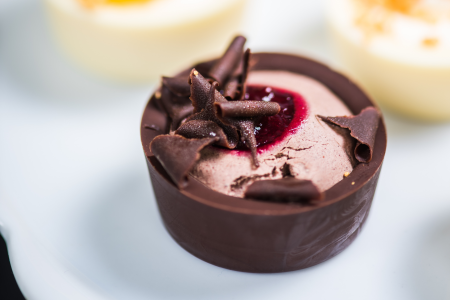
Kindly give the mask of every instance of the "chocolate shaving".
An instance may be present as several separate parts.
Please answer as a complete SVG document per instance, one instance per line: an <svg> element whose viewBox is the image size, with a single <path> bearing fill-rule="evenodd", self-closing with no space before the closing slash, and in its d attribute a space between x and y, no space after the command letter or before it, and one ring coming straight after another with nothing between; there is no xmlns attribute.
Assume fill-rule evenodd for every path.
<svg viewBox="0 0 450 300"><path fill-rule="evenodd" d="M190 73L191 95L190 99L191 99L194 110L194 114L187 119L186 122L194 120L198 120L211 121L217 124L224 132L227 138L226 143L221 143L228 146L225 147L232 149L236 147L239 139L239 137L236 127L224 124L216 115L214 103L227 102L227 101L216 89L217 83L210 84L203 76L194 69Z"/></svg>
<svg viewBox="0 0 450 300"><path fill-rule="evenodd" d="M224 96L228 99L242 100L245 96L246 84L249 68L250 54L251 54L250 49L247 49L244 54L242 59L238 67L232 77L228 81L225 86L224 91Z"/></svg>
<svg viewBox="0 0 450 300"><path fill-rule="evenodd" d="M190 95L190 86L188 81L187 78L183 77L162 77L162 84L167 87L168 87L171 92L177 96L182 97L189 97Z"/></svg>
<svg viewBox="0 0 450 300"><path fill-rule="evenodd" d="M171 129L173 130L178 127L179 123L185 118L192 114L194 109L191 103L187 97L182 97L175 94L171 92L171 91L167 86L163 86L162 89L161 99L159 99L160 104L164 109L172 121L171 124Z"/></svg>
<svg viewBox="0 0 450 300"><path fill-rule="evenodd" d="M265 201L277 202L312 203L323 199L323 195L313 183L311 180L302 180L291 177L286 177L286 178L275 180L264 180L256 181L248 187L245 193L245 198L255 199Z"/></svg>
<svg viewBox="0 0 450 300"><path fill-rule="evenodd" d="M358 115L354 116L330 117L326 117L318 115L322 120L350 130L350 135L357 140L354 152L355 157L359 162L366 163L370 162L372 158L375 139L379 123L380 115L379 111L371 106L362 110Z"/></svg>
<svg viewBox="0 0 450 300"><path fill-rule="evenodd" d="M249 118L269 116L275 115L279 113L280 107L278 103L274 102L256 101L247 100L245 101L231 101L223 103L215 103L216 112L220 117L225 118Z"/></svg>
<svg viewBox="0 0 450 300"><path fill-rule="evenodd" d="M215 123L211 121L199 120L192 120L182 124L174 133L183 136L187 138L195 138L197 139L211 137L218 137L219 139L216 144L223 147L230 148L233 146L228 143L228 140L224 132L220 126Z"/></svg>
<svg viewBox="0 0 450 300"><path fill-rule="evenodd" d="M224 97L228 99L234 99L238 91L239 83L239 81L237 77L231 79L230 80L226 85L224 89Z"/></svg>
<svg viewBox="0 0 450 300"><path fill-rule="evenodd" d="M209 72L209 76L218 82L220 86L223 86L228 78L233 74L235 70L238 66L241 59L242 58L243 48L246 41L246 38L242 36L236 36L226 51L220 59L214 65Z"/></svg>
<svg viewBox="0 0 450 300"><path fill-rule="evenodd" d="M255 167L260 167L259 162L257 156L257 146L255 134L254 120L232 119L227 119L231 122L230 123L237 127L241 134L241 141L245 143L246 146L250 149Z"/></svg>
<svg viewBox="0 0 450 300"><path fill-rule="evenodd" d="M189 172L200 157L199 152L205 147L219 140L218 136L214 138L194 139L187 139L184 137L176 135L161 135L154 138L150 145L150 149L151 151L162 165L175 184L180 188L186 187L188 182L187 176Z"/></svg>
<svg viewBox="0 0 450 300"><path fill-rule="evenodd" d="M243 69L239 77L240 89L240 95L239 99L241 100L244 99L246 90L246 81L248 76L250 60L251 53L250 49L247 49L244 54L243 59Z"/></svg>
<svg viewBox="0 0 450 300"><path fill-rule="evenodd" d="M220 120L225 124L233 126L237 128L241 134L241 139L251 151L253 160L256 167L259 167L259 163L257 157L257 146L255 134L255 122L261 117L275 115L279 112L280 108L279 104L274 102L254 101L228 101L230 102L219 103L215 103L216 112Z"/></svg>
<svg viewBox="0 0 450 300"><path fill-rule="evenodd" d="M248 73L251 54L249 48L243 53L243 48L246 40L243 36L236 36L222 57L213 64L199 64L198 67L208 72L209 78L205 78L195 69L191 70L188 81L184 79L186 72L176 77L163 77L161 90L155 98L160 108L165 111L171 120L170 130L187 138L196 138L217 137L216 145L232 149L236 147L239 141L239 132L241 141L251 150L254 165L258 167L255 132L255 123L260 117L273 115L278 113L280 109L278 103L269 103L257 101L232 101L236 104L229 104L227 97L231 100L241 100L245 98L246 81ZM217 90L219 86L223 87L226 98ZM220 115L216 114L216 108Z"/></svg>

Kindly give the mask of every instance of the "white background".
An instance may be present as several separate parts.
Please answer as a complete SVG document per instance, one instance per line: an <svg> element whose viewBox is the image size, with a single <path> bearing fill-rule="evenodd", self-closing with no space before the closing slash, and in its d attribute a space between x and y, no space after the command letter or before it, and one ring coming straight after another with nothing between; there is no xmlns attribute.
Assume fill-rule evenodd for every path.
<svg viewBox="0 0 450 300"><path fill-rule="evenodd" d="M21 288L27 298L43 300L78 299L339 299L450 299L450 126L446 124L422 124L385 113L388 132L388 150L370 216L361 234L347 250L333 259L309 269L281 274L250 274L231 271L210 265L190 255L174 242L163 227L154 201L139 137L139 123L143 108L154 86L125 86L99 79L75 66L62 55L51 38L40 2L29 0L0 0L0 230L7 240L14 272ZM335 65L326 38L326 27L320 1L261 1L253 0L245 25L250 47L254 52L271 50L305 54Z"/></svg>

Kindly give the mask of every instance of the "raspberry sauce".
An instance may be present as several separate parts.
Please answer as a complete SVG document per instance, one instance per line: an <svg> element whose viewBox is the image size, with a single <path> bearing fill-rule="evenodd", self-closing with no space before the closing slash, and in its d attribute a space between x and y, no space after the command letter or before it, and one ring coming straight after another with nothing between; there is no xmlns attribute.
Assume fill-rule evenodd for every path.
<svg viewBox="0 0 450 300"><path fill-rule="evenodd" d="M301 95L293 92L277 88L262 86L248 86L246 90L245 100L266 101L277 102L281 107L280 111L277 115L261 118L255 125L255 134L258 148L258 152L265 150L269 147L276 144L281 141L289 135L296 132L303 122L307 117L308 111L306 102ZM244 142L240 142L236 150L248 150L248 149Z"/></svg>

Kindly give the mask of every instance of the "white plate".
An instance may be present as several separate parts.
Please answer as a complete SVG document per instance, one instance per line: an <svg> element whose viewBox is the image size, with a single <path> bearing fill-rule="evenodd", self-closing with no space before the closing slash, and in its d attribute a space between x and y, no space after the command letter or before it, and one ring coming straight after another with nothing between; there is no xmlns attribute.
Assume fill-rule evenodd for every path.
<svg viewBox="0 0 450 300"><path fill-rule="evenodd" d="M327 262L305 270L280 274L252 274L230 271L213 266L190 255L176 244L163 228L154 200L139 139L139 124L142 110L154 86L128 87L96 79L68 62L54 45L47 28L40 3L32 0L1 0L0 5L0 228L8 243L13 269L21 288L28 299L56 300L67 299L347 299L449 299L450 265L450 162L448 156L450 145L450 126L418 124L387 116L389 140L387 154L370 217L362 233L346 251ZM252 1L246 27L249 45L254 51L277 50L309 54L332 63L325 35L325 27L319 1L272 1Z"/></svg>

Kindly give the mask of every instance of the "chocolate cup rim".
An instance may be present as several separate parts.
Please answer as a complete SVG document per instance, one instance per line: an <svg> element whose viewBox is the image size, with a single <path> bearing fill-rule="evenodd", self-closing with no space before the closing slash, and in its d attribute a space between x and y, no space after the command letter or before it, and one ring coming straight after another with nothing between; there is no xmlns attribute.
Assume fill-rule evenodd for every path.
<svg viewBox="0 0 450 300"><path fill-rule="evenodd" d="M322 208L338 202L357 192L373 177L382 166L387 146L387 135L383 117L381 116L376 138L372 162L366 163L359 163L348 176L324 192L325 194L324 200L314 205L302 206L294 204L274 203L234 197L217 192L204 185L190 175L188 187L178 192L204 205L231 212L244 214L270 216L298 214ZM249 71L266 70L273 70L288 71L310 77L322 83L345 103L353 114L357 114L364 108L368 106L376 106L367 94L356 84L342 74L319 62L305 57L289 54L262 52L264 53L252 53L252 59L253 65ZM146 137L153 134L153 138L157 135L144 128L149 123L145 117L149 110L158 110L155 106L155 94L153 94L147 104L143 114L141 125L141 140L145 155L149 162L168 183L175 185L150 151L144 140L150 140ZM187 75L191 68L178 73ZM204 63L211 64L215 59ZM346 94L350 97L341 97Z"/></svg>

